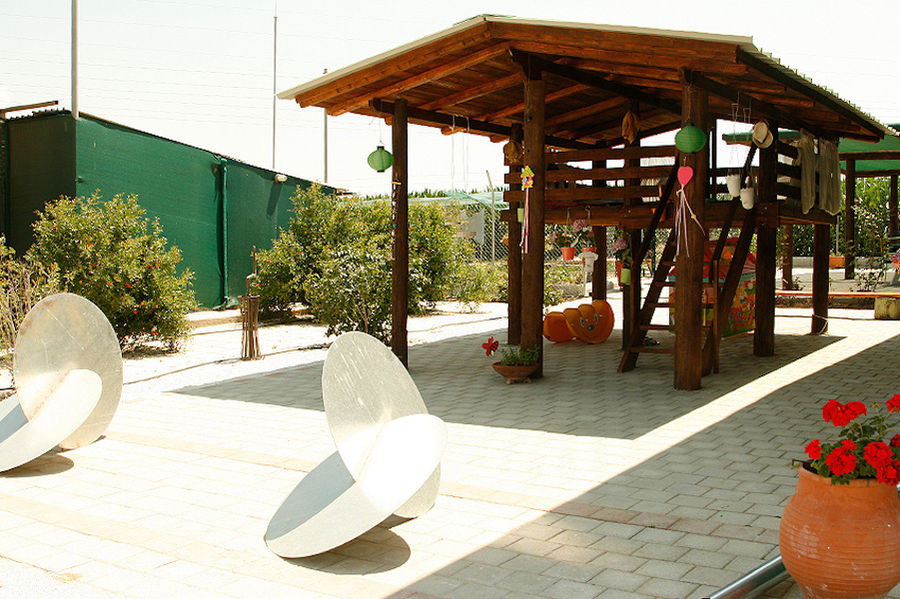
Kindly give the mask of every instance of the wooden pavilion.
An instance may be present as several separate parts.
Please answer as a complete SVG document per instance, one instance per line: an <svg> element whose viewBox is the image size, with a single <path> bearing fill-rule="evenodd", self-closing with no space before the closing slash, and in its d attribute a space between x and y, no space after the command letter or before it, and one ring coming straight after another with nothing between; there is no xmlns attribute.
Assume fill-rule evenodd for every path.
<svg viewBox="0 0 900 599"><path fill-rule="evenodd" d="M582 219L592 226L602 255L608 226L622 226L637 265L642 263L657 227L673 229L642 304L640 268L633 268L632 282L624 290L623 355L619 371L632 370L640 351L652 350L643 344L655 307L668 305L659 298L663 286L675 286L674 386L678 389L699 389L703 374L717 369L720 326L705 327L702 321L703 256L710 229L718 227L723 242L731 229L740 233L724 286L715 283L716 314L722 315L731 304L753 233L757 234L755 356L774 354L776 228L783 223L815 223L814 298L813 333L825 331L827 319L829 228L835 217L818 208L801 213L797 181L781 182L784 175L799 178L798 169L778 161L794 149L778 140L779 127L802 129L832 143L841 138L877 141L891 130L756 48L751 38L578 23L549 22L480 15L438 33L333 72L278 94L281 99L293 99L302 107L318 105L334 116L349 112L385 118L392 125L394 249L392 347L406 361L408 245L407 196L407 123L436 127L448 134L464 132L506 142L509 238L509 343L541 348L545 224ZM724 173L708 143L695 153L683 154L673 146L641 145L644 139L692 124L712 137L717 119L733 120L737 106L746 119L766 120L774 141L759 152L755 207L745 211L738 201L710 202ZM686 203L702 226L690 223L679 236L675 234L677 167L692 166L694 175L684 188ZM605 298L605 260L596 261L594 296ZM526 166L534 172L532 189L523 192L519 172ZM735 165L746 182L755 146L745 165ZM679 272L675 284L665 282L673 264ZM516 208L524 206L527 217L520 227ZM527 246L519 251L523 231L527 233Z"/></svg>

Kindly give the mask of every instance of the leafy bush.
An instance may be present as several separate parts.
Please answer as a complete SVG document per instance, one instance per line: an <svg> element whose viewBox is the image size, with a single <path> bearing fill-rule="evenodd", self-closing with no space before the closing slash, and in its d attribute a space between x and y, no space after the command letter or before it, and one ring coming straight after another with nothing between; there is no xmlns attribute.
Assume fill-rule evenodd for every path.
<svg viewBox="0 0 900 599"><path fill-rule="evenodd" d="M474 310L479 303L490 302L505 302L507 293L507 271L506 264L502 262L470 262L463 265L452 281L448 297L464 304L469 310Z"/></svg>
<svg viewBox="0 0 900 599"><path fill-rule="evenodd" d="M181 252L175 247L168 248L158 221L147 221L135 195L118 195L106 202L100 202L99 193L87 198L63 198L47 205L34 224L36 241L27 254L44 267L58 266L61 287L65 290L81 295L95 303L109 319L123 347L132 347L148 341L163 340L171 349L186 337L188 330L187 313L196 307L190 281L192 277L189 269L177 276L176 268L181 259Z"/></svg>
<svg viewBox="0 0 900 599"><path fill-rule="evenodd" d="M17 260L14 250L6 246L4 237L0 236L0 352L7 354L13 349L19 327L29 310L43 298L57 292L59 288L58 271L53 267L47 267L35 262L27 256Z"/></svg>
<svg viewBox="0 0 900 599"><path fill-rule="evenodd" d="M293 198L293 216L287 228L281 231L272 248L259 253L258 291L263 309L270 312L286 312L294 302L306 303L316 317L334 327L334 331L343 331L335 319L338 313L348 315L363 308L342 307L347 292L378 301L380 294L348 261L352 255L364 261L358 267L381 269L381 260L387 260L385 283L390 292L390 253L392 233L391 206L388 201L353 198L336 198L327 194L318 185L307 189L299 189ZM436 302L447 298L473 251L471 245L456 238L454 229L448 224L445 209L435 205L411 203L409 210L409 310L411 314L422 313ZM363 322L376 322L384 306L365 306L366 316L353 318L346 326L379 329ZM343 287L337 278L339 273L349 274L359 278ZM377 255L378 265L366 263ZM387 301L388 316L390 298L388 292ZM332 281L331 287L322 281Z"/></svg>
<svg viewBox="0 0 900 599"><path fill-rule="evenodd" d="M305 293L311 310L320 321L328 325L327 333L331 335L357 330L365 332L384 341L389 340L391 311L391 261L384 251L372 239L358 238L333 249L322 261L321 270L308 276L305 285Z"/></svg>

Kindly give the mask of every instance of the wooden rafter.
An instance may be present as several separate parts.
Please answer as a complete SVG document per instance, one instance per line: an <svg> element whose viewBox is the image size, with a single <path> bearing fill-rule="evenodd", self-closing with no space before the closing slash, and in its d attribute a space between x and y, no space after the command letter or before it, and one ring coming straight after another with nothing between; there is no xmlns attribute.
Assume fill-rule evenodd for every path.
<svg viewBox="0 0 900 599"><path fill-rule="evenodd" d="M520 64L529 64L534 68L538 68L542 71L554 74L577 82L604 90L626 98L648 104L675 114L680 114L680 103L663 99L647 93L636 87L611 81L588 71L556 63L525 52L512 49L513 59Z"/></svg>
<svg viewBox="0 0 900 599"><path fill-rule="evenodd" d="M524 108L524 102L520 102L500 109L476 115L474 118L488 121L492 121L523 112ZM549 104L554 101L585 91L592 88L584 84L575 84L547 94L545 99L545 103Z"/></svg>
<svg viewBox="0 0 900 599"><path fill-rule="evenodd" d="M562 113L546 119L546 126L549 128L581 119L589 116L598 114L623 105L626 100L619 97L612 97L596 103L592 104L573 110Z"/></svg>
<svg viewBox="0 0 900 599"><path fill-rule="evenodd" d="M507 138L510 131L509 127L493 123L470 118L460 117L456 115L424 110L410 106L407 111L409 120L428 124L432 126L447 127L458 127L464 123L465 131L485 135L494 135ZM581 149L586 149L594 146L572 140L552 136L546 136L546 145L551 147ZM371 109L380 114L386 115L393 114L393 102L381 99L374 99L370 101Z"/></svg>
<svg viewBox="0 0 900 599"><path fill-rule="evenodd" d="M521 75L515 73L508 76L488 81L484 83L466 88L452 94L437 99L419 106L422 110L428 110L441 109L446 110L458 104L464 103L491 93L517 85L521 85Z"/></svg>
<svg viewBox="0 0 900 599"><path fill-rule="evenodd" d="M358 72L352 73L327 86L323 86L294 96L295 101L302 107L322 104L361 87L375 84L383 79L385 72L398 72L413 69L419 65L443 58L457 52L468 51L485 43L490 37L486 27L479 27L461 34L441 39L391 61L389 65L376 64Z"/></svg>
<svg viewBox="0 0 900 599"><path fill-rule="evenodd" d="M827 133L800 118L788 113L777 107L751 96L751 104L754 111L777 121L784 126L800 129L805 129L821 137L828 137ZM709 78L695 71L684 69L683 74L686 81L690 84L702 89L709 93L734 102L740 102L741 96L737 90Z"/></svg>
<svg viewBox="0 0 900 599"><path fill-rule="evenodd" d="M375 90L363 92L354 96L349 99L338 102L328 108L328 114L335 116L348 112L366 105L373 98L380 98L396 95L430 81L455 73L504 54L509 50L509 44L498 44L464 56L449 62L443 62L432 68Z"/></svg>
<svg viewBox="0 0 900 599"><path fill-rule="evenodd" d="M811 96L817 102L848 119L863 129L874 134L866 137L875 137L879 139L884 136L882 131L872 124L860 118L860 115L834 99L823 93L804 85L772 65L740 48L737 48L736 57L738 62L748 65L755 70L780 83L786 87L807 96Z"/></svg>

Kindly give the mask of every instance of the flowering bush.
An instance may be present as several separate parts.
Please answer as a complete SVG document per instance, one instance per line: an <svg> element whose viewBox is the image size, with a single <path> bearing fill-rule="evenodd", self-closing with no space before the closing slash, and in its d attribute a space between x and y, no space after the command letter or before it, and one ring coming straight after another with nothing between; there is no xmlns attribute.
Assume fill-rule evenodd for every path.
<svg viewBox="0 0 900 599"><path fill-rule="evenodd" d="M867 407L861 402L855 400L844 405L832 398L824 406L822 412L824 420L841 429L838 442L824 444L819 440L813 440L804 448L811 461L810 468L823 477L830 477L833 484L846 484L857 478L874 478L885 484L897 485L900 481L900 433L887 440L893 426L888 425L888 414L883 414L879 405L873 403L874 415L869 416ZM900 394L896 394L884 405L888 413L900 413Z"/></svg>
<svg viewBox="0 0 900 599"><path fill-rule="evenodd" d="M116 195L106 202L96 193L86 198L63 198L47 204L34 223L35 242L26 255L36 264L57 269L61 288L89 299L102 310L112 325L123 348L131 349L146 342L161 341L173 349L186 338L189 330L187 315L196 305L191 285L192 274L187 268L177 272L181 256L180 249L169 245L158 222L148 220L135 195Z"/></svg>

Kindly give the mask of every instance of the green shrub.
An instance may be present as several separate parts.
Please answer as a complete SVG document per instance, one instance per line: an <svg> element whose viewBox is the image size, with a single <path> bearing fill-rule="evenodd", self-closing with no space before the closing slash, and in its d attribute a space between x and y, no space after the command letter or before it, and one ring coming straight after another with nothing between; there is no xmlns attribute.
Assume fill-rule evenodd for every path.
<svg viewBox="0 0 900 599"><path fill-rule="evenodd" d="M53 267L45 267L26 256L21 259L16 259L14 250L6 246L4 237L0 236L0 352L7 354L13 349L19 327L29 310L43 298L59 291L58 271Z"/></svg>
<svg viewBox="0 0 900 599"><path fill-rule="evenodd" d="M449 298L464 304L469 310L474 310L479 303L506 301L507 279L507 271L506 264L502 262L470 262L463 265L454 277L449 294Z"/></svg>
<svg viewBox="0 0 900 599"><path fill-rule="evenodd" d="M28 253L39 265L58 267L61 287L65 290L81 295L95 303L109 319L123 347L128 348L149 341L163 341L172 349L185 338L189 329L186 314L196 307L190 281L193 275L187 270L177 276L176 268L181 259L181 252L175 247L168 248L158 221L147 221L135 195L118 195L106 202L100 202L100 196L96 193L88 198L63 198L47 205L34 224L36 241Z"/></svg>
<svg viewBox="0 0 900 599"><path fill-rule="evenodd" d="M344 272L356 272L356 268L343 262L350 256L380 256L387 260L386 285L390 291L390 259L392 232L391 206L388 201L354 198L338 198L328 195L318 185L307 189L299 189L293 198L293 216L287 228L281 231L272 248L259 253L258 291L263 309L270 312L288 311L293 302L306 303L315 317L338 328L335 313L351 314L340 308L331 309L328 304L340 305L343 301L337 284L330 288L332 297L328 297L329 289L322 281L335 281L336 273L331 269L338 267ZM409 310L411 314L423 313L437 301L448 299L456 281L474 251L470 243L456 239L454 228L448 224L446 209L436 205L411 203L409 210ZM368 282L357 281L352 288L372 290ZM380 305L370 308L374 316L381 312ZM347 326L360 327L360 321L356 318ZM368 265L378 270L382 266Z"/></svg>
<svg viewBox="0 0 900 599"><path fill-rule="evenodd" d="M321 270L308 276L304 287L310 309L319 321L328 325L327 333L331 335L357 330L365 332L384 341L389 340L391 312L391 261L382 248L371 239L360 238L351 240L330 251L328 256L322 259Z"/></svg>

